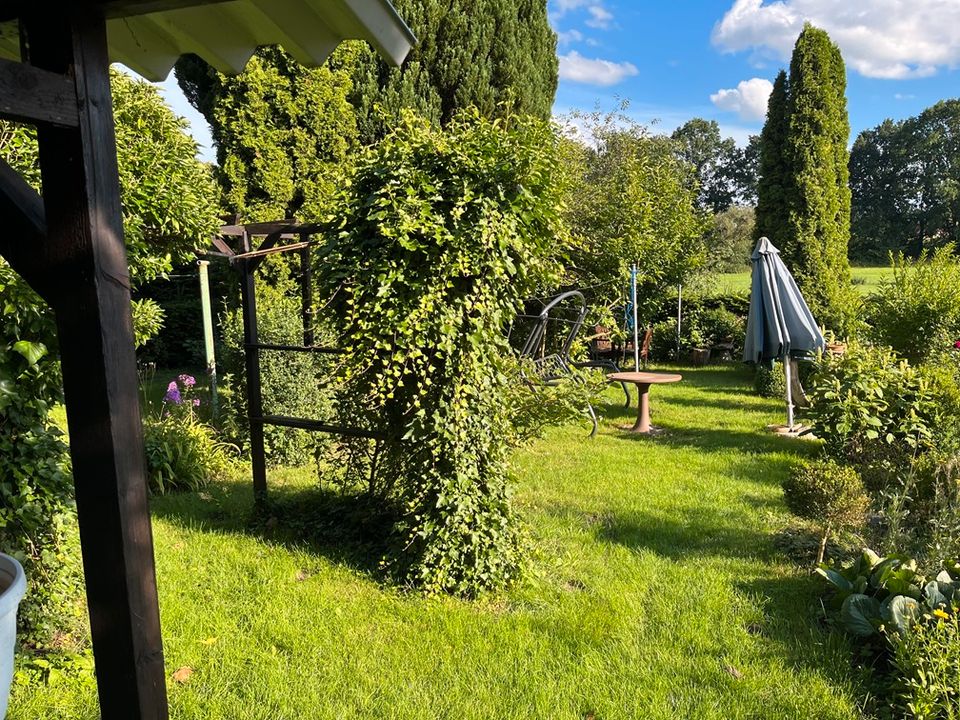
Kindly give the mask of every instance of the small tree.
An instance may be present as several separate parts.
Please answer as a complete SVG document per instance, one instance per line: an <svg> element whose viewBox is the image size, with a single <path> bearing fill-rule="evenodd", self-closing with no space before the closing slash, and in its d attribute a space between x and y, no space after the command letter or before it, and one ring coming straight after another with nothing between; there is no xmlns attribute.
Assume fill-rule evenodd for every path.
<svg viewBox="0 0 960 720"><path fill-rule="evenodd" d="M818 565L823 562L826 546L830 533L836 530L857 525L862 522L869 505L869 501L859 474L853 468L840 465L832 460L822 460L817 462L804 463L795 469L783 485L785 500L789 509L795 514L819 524L822 530L817 560Z"/></svg>
<svg viewBox="0 0 960 720"><path fill-rule="evenodd" d="M645 128L617 114L593 115L576 114L571 119L584 128L593 144L571 139L565 142L565 163L570 174L566 216L571 230L571 244L567 251L569 282L584 289L593 308L610 309L623 301L632 263L638 264L638 304L642 321L650 318L666 290L682 282L705 261L703 237L708 217L697 208L697 185L693 168L679 159L677 144L670 139L650 135Z"/></svg>

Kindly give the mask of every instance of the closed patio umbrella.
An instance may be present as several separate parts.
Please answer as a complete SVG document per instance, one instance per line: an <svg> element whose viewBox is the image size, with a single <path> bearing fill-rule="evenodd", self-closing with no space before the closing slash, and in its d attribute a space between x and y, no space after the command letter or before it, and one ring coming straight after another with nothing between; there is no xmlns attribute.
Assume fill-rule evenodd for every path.
<svg viewBox="0 0 960 720"><path fill-rule="evenodd" d="M759 363L783 360L786 374L788 427L791 431L794 426L791 359L807 357L824 348L825 341L809 308L789 271L781 259L778 250L766 237L761 237L752 255L752 279L751 296L744 348L744 361Z"/></svg>

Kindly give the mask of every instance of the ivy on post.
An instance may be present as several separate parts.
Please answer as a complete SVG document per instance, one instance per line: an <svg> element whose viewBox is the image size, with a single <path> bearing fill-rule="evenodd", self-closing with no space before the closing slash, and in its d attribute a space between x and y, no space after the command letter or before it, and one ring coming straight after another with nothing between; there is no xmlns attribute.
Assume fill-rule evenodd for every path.
<svg viewBox="0 0 960 720"><path fill-rule="evenodd" d="M338 215L326 224L327 243L315 259L319 285L332 294L324 300L342 331L338 344L352 349L344 358L340 376L353 418L403 440L385 440L378 449L375 485L382 502L396 509L393 550L384 563L397 580L432 591L468 596L503 587L518 574L521 564L521 533L510 500L507 460L508 433L503 400L508 381L502 361L510 352L503 333L526 297L556 281L553 250L563 245L562 194L557 137L546 123L532 119L484 120L476 112L459 115L444 132L408 113L394 132L362 156L349 182L344 182Z"/></svg>

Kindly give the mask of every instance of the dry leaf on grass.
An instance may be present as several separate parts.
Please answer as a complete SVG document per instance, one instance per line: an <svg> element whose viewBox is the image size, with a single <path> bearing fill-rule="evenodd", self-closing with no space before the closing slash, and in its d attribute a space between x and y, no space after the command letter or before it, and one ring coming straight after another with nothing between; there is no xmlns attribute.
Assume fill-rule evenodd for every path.
<svg viewBox="0 0 960 720"><path fill-rule="evenodd" d="M195 670L188 666L182 666L173 673L172 678L175 682L182 684L186 683L190 678Z"/></svg>
<svg viewBox="0 0 960 720"><path fill-rule="evenodd" d="M736 679L742 679L743 675L738 669L730 665L726 665L725 668L726 672Z"/></svg>

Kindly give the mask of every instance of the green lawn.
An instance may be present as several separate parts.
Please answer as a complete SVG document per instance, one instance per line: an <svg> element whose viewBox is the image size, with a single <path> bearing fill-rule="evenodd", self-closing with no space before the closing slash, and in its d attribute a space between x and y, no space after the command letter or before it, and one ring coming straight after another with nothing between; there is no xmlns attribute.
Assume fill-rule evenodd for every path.
<svg viewBox="0 0 960 720"><path fill-rule="evenodd" d="M186 665L194 670L186 683L169 682L172 718L206 720L281 720L335 718L563 719L674 718L858 718L859 688L844 641L820 630L815 616L818 582L775 551L773 534L788 522L778 484L808 444L765 434L764 425L781 419L778 404L751 396L743 369L684 370L686 382L652 389L654 421L667 431L657 438L632 438L616 428L632 419L611 390L600 435L590 440L587 425L557 429L516 456L517 501L529 523L533 552L528 580L505 596L475 603L421 597L378 584L360 537L343 517L317 514L313 538L277 527L249 525L251 493L247 479L220 485L204 493L159 498L152 502L168 674ZM83 678L69 678L45 687L17 688L8 720L96 717L94 691ZM284 471L272 475L273 494L286 508L315 506L319 493L308 473ZM302 529L310 511L288 512Z"/></svg>
<svg viewBox="0 0 960 720"><path fill-rule="evenodd" d="M869 295L875 290L881 281L891 276L892 270L888 265L879 267L851 267L853 286L863 295ZM716 291L724 293L731 292L749 292L751 275L750 270L736 273L718 273L711 278L710 283Z"/></svg>

